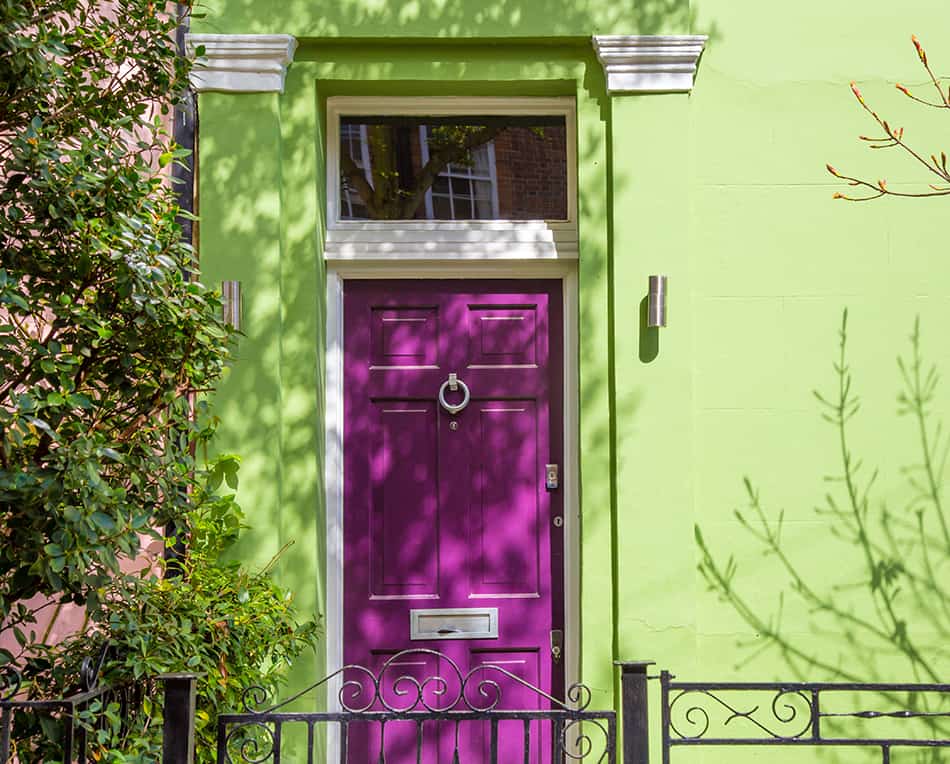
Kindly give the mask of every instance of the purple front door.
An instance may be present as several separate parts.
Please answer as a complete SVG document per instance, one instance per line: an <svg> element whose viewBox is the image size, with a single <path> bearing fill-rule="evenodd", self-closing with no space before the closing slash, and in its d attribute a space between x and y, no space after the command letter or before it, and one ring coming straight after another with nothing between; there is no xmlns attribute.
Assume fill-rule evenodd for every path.
<svg viewBox="0 0 950 764"><path fill-rule="evenodd" d="M426 648L442 652L465 673L483 664L494 664L558 697L563 697L563 660L552 653L552 631L563 632L563 492L546 486L546 465L562 465L562 424L561 285L559 281L396 281L346 281L344 296L345 429L344 562L344 661L378 670L390 657L405 649ZM389 678L454 674L432 654L419 653L399 660ZM406 761L415 761L415 730L386 725L387 762L402 764L397 751L406 748ZM502 688L502 708L540 708L539 698L511 680ZM354 761L378 759L378 734L349 741ZM452 748L433 725L425 762L448 761ZM483 742L477 732L465 732L460 747L477 763ZM522 737L502 735L499 761L507 761L504 746L524 752ZM532 761L540 761L545 735L534 735ZM452 374L457 375L457 390L445 385L443 406L438 394ZM467 406L453 414L449 409L462 403L466 387L471 395ZM383 688L399 703L398 688Z"/></svg>

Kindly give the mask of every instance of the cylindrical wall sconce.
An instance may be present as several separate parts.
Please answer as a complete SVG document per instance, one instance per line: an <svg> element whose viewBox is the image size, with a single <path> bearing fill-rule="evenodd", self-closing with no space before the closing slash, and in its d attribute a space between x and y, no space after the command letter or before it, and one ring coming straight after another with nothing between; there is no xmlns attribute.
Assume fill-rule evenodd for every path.
<svg viewBox="0 0 950 764"><path fill-rule="evenodd" d="M649 279L647 317L648 328L667 327L667 275L650 275Z"/></svg>
<svg viewBox="0 0 950 764"><path fill-rule="evenodd" d="M222 281L222 310L224 323L231 326L235 331L241 331L242 325L242 305L241 282L236 280Z"/></svg>

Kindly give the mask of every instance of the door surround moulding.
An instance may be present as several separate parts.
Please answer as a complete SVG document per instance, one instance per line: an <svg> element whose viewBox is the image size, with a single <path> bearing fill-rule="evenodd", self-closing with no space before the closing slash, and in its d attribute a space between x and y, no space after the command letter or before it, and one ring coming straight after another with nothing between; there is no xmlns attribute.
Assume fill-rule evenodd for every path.
<svg viewBox="0 0 950 764"><path fill-rule="evenodd" d="M609 94L631 93L688 92L692 90L699 59L708 40L707 35L594 35L592 39L593 48L604 69Z"/></svg>
<svg viewBox="0 0 950 764"><path fill-rule="evenodd" d="M433 260L404 262L382 261L372 262L328 261L327 266L326 382L325 445L326 525L326 635L328 674L343 666L343 449L344 445L343 286L348 279L558 279L562 280L563 320L563 420L564 466L562 480L564 498L565 687L569 687L580 680L580 472L579 468L578 303L579 295L576 262L543 260L535 261L487 260L466 262ZM332 710L337 703L343 680L339 675L327 685L327 707ZM328 734L331 757L339 744L338 735L333 728Z"/></svg>
<svg viewBox="0 0 950 764"><path fill-rule="evenodd" d="M287 69L292 61L297 45L296 37L288 34L185 34L186 55L195 61L190 76L191 87L197 92L255 93L268 92L282 93ZM198 47L205 49L202 56L197 55Z"/></svg>

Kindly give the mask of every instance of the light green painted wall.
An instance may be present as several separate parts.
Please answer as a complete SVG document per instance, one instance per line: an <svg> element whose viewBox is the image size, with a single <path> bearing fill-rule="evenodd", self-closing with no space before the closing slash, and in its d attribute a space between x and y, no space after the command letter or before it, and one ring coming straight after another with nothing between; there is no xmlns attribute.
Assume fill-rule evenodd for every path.
<svg viewBox="0 0 950 764"><path fill-rule="evenodd" d="M281 581L295 589L303 613L322 614L325 607L325 559L322 463L325 289L321 250L325 188L322 154L325 98L335 95L571 95L576 97L579 127L579 225L584 258L579 271L580 307L582 493L584 502L582 597L585 603L582 646L585 676L601 705L613 703L614 674L610 660L614 640L612 581L611 423L608 324L608 210L607 111L603 74L588 45L450 46L325 46L303 42L289 74L284 96L201 95L200 165L202 210L201 245L206 280L243 277L248 336L241 341L236 367L217 393L222 420L220 447L248 455L251 469L243 471L239 497L252 528L242 552L252 561L266 559L289 540L295 541L279 571ZM314 666L293 674L297 686L318 679L325 664L321 655ZM255 459L267 465L266 475L254 472ZM271 424L266 440L259 423Z"/></svg>
<svg viewBox="0 0 950 764"><path fill-rule="evenodd" d="M203 279L210 284L233 278L242 281L245 335L238 343L232 368L215 396L216 412L221 421L218 448L242 455L238 497L252 530L243 536L235 553L252 566L263 566L280 553L276 576L293 593L302 618L315 618L322 611L324 542L323 527L322 439L316 425L322 418L324 365L321 349L323 270L317 253L314 226L316 204L310 169L300 178L300 168L314 168L316 147L312 103L301 110L291 99L264 94L239 98L209 94L201 97L201 117L217 128L202 132L199 160L200 214L207 216L200 228ZM324 670L323 653L301 660L300 676L312 676Z"/></svg>
<svg viewBox="0 0 950 764"><path fill-rule="evenodd" d="M242 341L236 367L218 395L225 447L245 454L240 497L255 528L244 554L263 562L290 538L297 540L280 571L307 613L323 610L322 459L324 279L320 248L324 204L322 103L329 95L576 95L578 102L581 384L583 678L597 690L596 705L615 694L611 659L652 658L685 678L741 675L763 679L789 674L779 658L767 654L745 666L758 641L730 611L706 592L697 574L693 527L698 522L715 548L740 558L740 581L764 610L776 604L777 570L738 527L731 512L743 503L742 476L754 478L771 510L786 509L790 548L798 560L824 580L856 568L813 509L828 488L821 478L836 468L834 433L821 419L810 390L831 386L837 327L843 307L851 310L851 352L865 414L854 426L869 461L882 466L882 494L895 503L905 497L896 467L912 457L914 441L909 422L895 417L896 363L915 315L921 315L930 357L950 369L950 350L941 335L950 318L950 267L941 247L944 202L885 200L859 206L834 201L825 162L896 183L920 178L895 158L863 150L854 137L872 128L848 92L847 80L856 78L867 96L927 137L941 134L893 91L893 81L920 82L909 33L923 36L934 59L950 64L949 9L943 1L832 3L811 0L783 6L751 0L640 3L633 9L606 0L400 3L208 0L209 16L194 26L202 32L289 32L303 37L283 96L201 95L201 243L206 279L242 278L247 293L249 337ZM585 39L592 32L708 32L711 36L692 95L604 96L602 73ZM670 326L656 334L641 331L641 304L651 272L670 277ZM784 625L802 645L820 645L808 613L788 600ZM322 658L294 676L299 684L323 671Z"/></svg>
<svg viewBox="0 0 950 764"><path fill-rule="evenodd" d="M650 34L682 32L690 22L689 0L647 0L635 3L622 3L605 0L406 0L334 0L330 2L314 2L310 0L285 0L263 3L252 0L208 0L201 6L206 15L193 23L195 31L230 33L288 33L303 38L420 38L476 39L482 37L537 39L548 37L569 37L585 39L591 34L629 33Z"/></svg>
<svg viewBox="0 0 950 764"><path fill-rule="evenodd" d="M841 312L850 309L850 356L864 407L854 426L854 441L869 464L881 466L880 495L896 506L910 497L897 467L914 459L915 427L895 414L899 378L895 358L910 349L906 337L920 314L929 357L947 367L947 347L940 335L950 316L950 267L941 255L941 200L886 200L858 205L830 199L837 186L824 169L825 162L895 184L922 179L906 162L862 148L855 136L872 132L872 124L849 93L848 79L857 79L863 92L929 150L942 148L934 122L894 90L893 82L920 83L920 69L908 37L914 31L926 41L932 58L950 63L950 37L931 30L946 28L950 7L932 2L907 3L897 11L883 3L799 3L779 9L768 4L717 0L699 3L695 30L712 32L692 95L616 97L612 101L615 326L635 327L637 304L628 294L644 295L648 273L670 276L670 326L659 334L659 354L647 364L640 357L642 341L637 331L615 331L619 533L618 645L620 658L652 658L686 676L730 675L737 663L746 677L790 676L788 667L773 653L746 664L760 641L729 609L707 593L695 570L697 556L691 529L697 522L724 559L731 551L740 562L739 583L763 612L776 609L779 575L736 521L732 510L745 505L742 476L753 478L774 517L784 508L789 550L819 584L860 576L860 559L831 535L832 523L815 513L829 487L822 477L838 470L836 432L821 419L812 389L831 390ZM841 640L819 638L812 615L787 594L783 628L806 650L822 645L830 661L870 675L866 656L851 654ZM899 670L885 658L880 673ZM948 411L946 389L937 406ZM947 655L933 657L946 669Z"/></svg>

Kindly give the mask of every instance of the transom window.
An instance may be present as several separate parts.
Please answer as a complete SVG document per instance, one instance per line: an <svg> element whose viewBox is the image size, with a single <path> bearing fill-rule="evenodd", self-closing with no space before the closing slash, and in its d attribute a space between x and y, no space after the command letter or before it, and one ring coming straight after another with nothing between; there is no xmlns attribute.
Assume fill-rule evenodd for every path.
<svg viewBox="0 0 950 764"><path fill-rule="evenodd" d="M335 98L327 101L328 149L328 216L326 257L414 256L575 257L577 248L574 104L571 98L504 99L488 98Z"/></svg>
<svg viewBox="0 0 950 764"><path fill-rule="evenodd" d="M563 220L567 218L567 161L566 126L564 117L538 115L534 116L485 115L450 117L441 116L343 115L340 122L340 220L510 220L543 219Z"/></svg>

